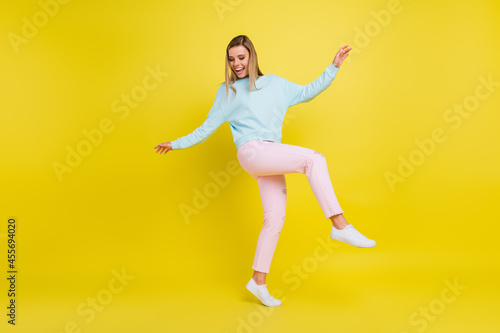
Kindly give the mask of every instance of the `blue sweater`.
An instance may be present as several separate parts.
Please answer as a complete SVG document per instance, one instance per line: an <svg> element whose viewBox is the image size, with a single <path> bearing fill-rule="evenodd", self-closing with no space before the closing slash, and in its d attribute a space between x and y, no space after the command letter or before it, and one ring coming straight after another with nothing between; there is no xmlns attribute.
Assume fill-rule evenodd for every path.
<svg viewBox="0 0 500 333"><path fill-rule="evenodd" d="M203 142L211 135L225 122L229 122L236 149L245 143L255 139L268 140L281 143L283 122L287 109L291 106L301 103L310 101L331 85L339 69L331 63L319 77L307 85L300 85L273 74L264 75L256 79L255 84L259 91L252 86L252 92L248 92L249 82L248 76L237 80L232 84L237 91L236 96L230 86L228 97L226 101L225 81L219 86L214 103L206 119L202 125L189 134L171 142L172 150L184 149Z"/></svg>

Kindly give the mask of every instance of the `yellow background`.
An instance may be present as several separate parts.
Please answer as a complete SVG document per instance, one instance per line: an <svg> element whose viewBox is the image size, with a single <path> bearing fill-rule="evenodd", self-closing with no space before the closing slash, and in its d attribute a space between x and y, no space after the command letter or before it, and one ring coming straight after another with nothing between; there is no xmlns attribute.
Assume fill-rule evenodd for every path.
<svg viewBox="0 0 500 333"><path fill-rule="evenodd" d="M387 332L499 332L498 239L499 160L500 48L498 41L500 7L496 1L382 1L269 1L265 0L175 1L72 1L67 3L16 50L11 41L12 34L22 35L23 18L44 20L38 1L3 2L0 12L1 165L2 191L0 238L2 332ZM342 44L354 47L331 87L312 101L288 109L281 142L315 149L326 156L332 181L347 220L378 244L374 249L360 249L329 239L330 228L303 174L287 174L288 196L287 217L267 280L269 290L282 295L283 306L266 309L244 288L252 273L253 256L262 221L262 209L256 181L238 166L227 184L217 186L210 173L221 173L238 161L228 122L202 144L159 156L152 147L188 134L204 122L224 75L224 51L230 40L238 34L247 34L255 44L262 73L279 75L303 85L320 76ZM7 325L7 220L11 215L18 219L17 327ZM68 146L74 149L86 139L82 131L96 129L107 118L113 128L72 171L58 179L52 163L65 163ZM411 174L392 188L386 178L387 171L397 175L400 158L423 156L414 140L428 140L437 127L446 136ZM127 115L114 112L111 104L141 85L151 67L169 74ZM451 107L473 101L478 88L484 96L457 128L443 118ZM181 213L181 207L193 206L196 192L209 188L216 193L189 218ZM478 77L490 77L498 85L488 92ZM130 279L121 285L113 273L124 271ZM453 294L446 281L465 287ZM95 311L89 306L97 298ZM332 246L329 253L321 244Z"/></svg>

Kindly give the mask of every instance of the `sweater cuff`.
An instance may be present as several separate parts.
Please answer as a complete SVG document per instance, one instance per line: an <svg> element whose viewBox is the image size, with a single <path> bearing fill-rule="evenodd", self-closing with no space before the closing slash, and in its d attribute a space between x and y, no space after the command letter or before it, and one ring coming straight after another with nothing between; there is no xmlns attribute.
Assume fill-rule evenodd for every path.
<svg viewBox="0 0 500 333"><path fill-rule="evenodd" d="M339 68L333 65L333 63L329 63L331 64L327 67L326 67L325 71L334 75L338 72Z"/></svg>

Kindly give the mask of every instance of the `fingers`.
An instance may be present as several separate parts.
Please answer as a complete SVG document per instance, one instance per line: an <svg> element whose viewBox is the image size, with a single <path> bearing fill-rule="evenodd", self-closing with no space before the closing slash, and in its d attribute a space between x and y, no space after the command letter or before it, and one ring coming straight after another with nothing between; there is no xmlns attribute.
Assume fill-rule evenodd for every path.
<svg viewBox="0 0 500 333"><path fill-rule="evenodd" d="M167 146L162 144L160 144L153 148L156 149L156 153L160 152L158 153L162 154L166 154L169 150Z"/></svg>
<svg viewBox="0 0 500 333"><path fill-rule="evenodd" d="M349 51L352 50L352 47L348 48L345 48L349 45L346 45L342 47L341 48L339 51L339 55L340 59L344 60L348 55L349 57Z"/></svg>
<svg viewBox="0 0 500 333"><path fill-rule="evenodd" d="M344 53L348 52L353 48L351 47L346 49L347 46L348 48L348 45L345 45L341 47L339 51L340 52L344 52Z"/></svg>

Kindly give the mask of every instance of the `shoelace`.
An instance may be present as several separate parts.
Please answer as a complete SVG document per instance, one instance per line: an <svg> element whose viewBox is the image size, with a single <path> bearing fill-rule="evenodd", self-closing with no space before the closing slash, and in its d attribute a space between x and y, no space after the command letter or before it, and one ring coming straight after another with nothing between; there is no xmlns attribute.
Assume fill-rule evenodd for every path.
<svg viewBox="0 0 500 333"><path fill-rule="evenodd" d="M269 290L268 292L267 287L260 287L259 285L259 289L262 297L263 296L265 299L270 300L275 300L275 298L269 294Z"/></svg>
<svg viewBox="0 0 500 333"><path fill-rule="evenodd" d="M349 225L345 228L349 228L348 231L353 235L358 238L358 239L363 240L367 239L367 237L363 235L356 230L352 225Z"/></svg>

